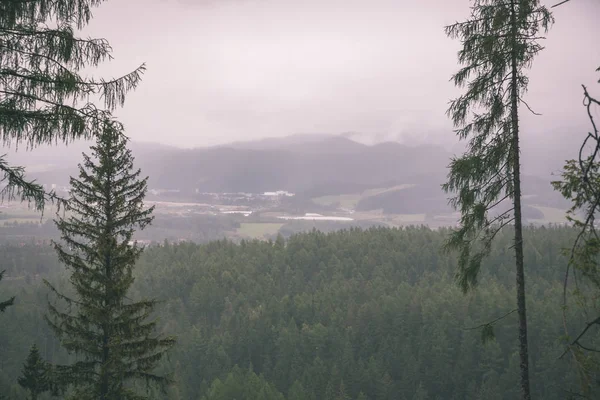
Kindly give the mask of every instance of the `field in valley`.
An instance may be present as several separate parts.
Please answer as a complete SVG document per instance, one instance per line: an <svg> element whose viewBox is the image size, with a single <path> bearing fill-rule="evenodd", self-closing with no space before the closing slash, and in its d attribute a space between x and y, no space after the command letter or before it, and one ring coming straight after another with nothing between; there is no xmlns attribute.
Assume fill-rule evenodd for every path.
<svg viewBox="0 0 600 400"><path fill-rule="evenodd" d="M272 223L252 222L250 223L241 223L239 228L237 229L236 233L241 236L253 239L262 239L268 236L275 235L284 224L282 223Z"/></svg>

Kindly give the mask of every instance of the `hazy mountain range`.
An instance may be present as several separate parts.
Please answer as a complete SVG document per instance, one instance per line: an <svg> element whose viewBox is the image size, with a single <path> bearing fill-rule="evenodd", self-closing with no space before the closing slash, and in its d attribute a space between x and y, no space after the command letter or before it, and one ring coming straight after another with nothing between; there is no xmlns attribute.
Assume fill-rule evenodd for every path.
<svg viewBox="0 0 600 400"><path fill-rule="evenodd" d="M394 142L385 142L372 145L361 144L343 135L315 135L294 135L281 138L272 138L204 148L184 149L152 143L132 142L131 148L136 159L136 165L141 168L144 175L148 175L150 188L178 189L184 193L205 192L248 192L257 193L276 190L285 190L309 197L360 192L367 189L405 184L416 184L410 191L403 191L403 196L416 197L410 201L418 204L419 197L434 208L445 207L448 196L441 191L440 185L445 179L449 162L453 154L442 146L432 145L409 146ZM81 151L89 152L88 143L79 142L68 146L29 152L20 151L9 155L9 162L27 166L28 176L44 183L68 184L68 176L77 174L76 166L81 160ZM524 175L524 191L530 200L538 204L563 207L567 204L550 188L549 170L545 176ZM392 193L386 193L384 197L387 204L403 201Z"/></svg>

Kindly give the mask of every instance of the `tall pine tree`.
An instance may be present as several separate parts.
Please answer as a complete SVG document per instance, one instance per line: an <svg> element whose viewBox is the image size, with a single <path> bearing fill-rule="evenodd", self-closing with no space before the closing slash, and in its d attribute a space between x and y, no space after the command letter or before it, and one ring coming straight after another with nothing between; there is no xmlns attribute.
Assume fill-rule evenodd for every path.
<svg viewBox="0 0 600 400"><path fill-rule="evenodd" d="M134 280L132 270L142 250L133 240L135 228L143 229L152 221L153 208L144 209L143 201L147 188L147 178L140 179L140 170L133 170L133 158L120 124L113 121L106 121L102 127L103 131L92 148L92 156L84 155L78 179L71 178L70 216L57 219L56 224L62 235L62 243L53 243L60 260L72 270L71 279L76 295L72 297L60 293L47 282L53 293L70 307L63 311L55 304L49 304L49 315L47 320L67 350L80 356L79 361L71 365L56 367L58 383L61 387L72 386L72 397L78 399L113 400L146 398L134 392L132 384L140 379L163 387L171 381L152 372L167 350L174 345L174 339L155 334L156 322L147 320L157 304L155 300L132 301L126 296Z"/></svg>
<svg viewBox="0 0 600 400"><path fill-rule="evenodd" d="M102 120L117 106L124 102L126 93L137 86L144 70L143 65L132 72L115 79L90 79L81 75L81 71L97 66L110 58L112 49L105 39L80 38L75 35L75 31L87 25L92 17L92 9L105 0L2 0L0 4L0 139L4 145L34 147L41 144L67 143L75 139L84 138L89 139L100 133L97 128ZM5 156L0 156L0 197L28 201L41 210L47 200L56 198L53 194L46 193L41 185L26 179L24 168L9 165ZM103 109L89 99L104 98Z"/></svg>
<svg viewBox="0 0 600 400"><path fill-rule="evenodd" d="M23 368L22 374L18 379L18 384L29 392L29 400L37 400L40 394L44 393L51 390L48 364L41 358L37 346L34 344L31 348Z"/></svg>
<svg viewBox="0 0 600 400"><path fill-rule="evenodd" d="M553 20L549 11L536 0L474 0L470 20L446 27L447 36L461 40L462 47L458 55L459 62L464 65L452 78L458 87L466 87L466 93L451 102L448 113L456 127L460 140L469 139L466 154L452 160L447 183L442 187L448 192L456 192L450 203L461 212L460 227L453 232L447 243L448 248L459 250L458 282L464 291L468 291L476 282L483 258L489 253L494 237L504 226L514 224L514 246L516 262L516 279L522 399L530 400L529 367L522 230L519 109L521 105L528 107L523 98L529 81L525 71L542 48L539 43L540 31L546 31Z"/></svg>

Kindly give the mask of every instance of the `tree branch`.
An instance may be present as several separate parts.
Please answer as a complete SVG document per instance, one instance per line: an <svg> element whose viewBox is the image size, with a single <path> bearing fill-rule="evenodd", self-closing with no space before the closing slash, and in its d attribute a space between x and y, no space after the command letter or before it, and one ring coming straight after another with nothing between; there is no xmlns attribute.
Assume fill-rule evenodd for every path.
<svg viewBox="0 0 600 400"><path fill-rule="evenodd" d="M475 330L483 328L487 326L492 325L501 320L507 317L513 313L517 311L517 309L513 309L505 314L489 322L481 324L477 326L468 328L464 328L464 330Z"/></svg>
<svg viewBox="0 0 600 400"><path fill-rule="evenodd" d="M551 7L551 8L555 8L564 4L572 0L564 0L552 6Z"/></svg>

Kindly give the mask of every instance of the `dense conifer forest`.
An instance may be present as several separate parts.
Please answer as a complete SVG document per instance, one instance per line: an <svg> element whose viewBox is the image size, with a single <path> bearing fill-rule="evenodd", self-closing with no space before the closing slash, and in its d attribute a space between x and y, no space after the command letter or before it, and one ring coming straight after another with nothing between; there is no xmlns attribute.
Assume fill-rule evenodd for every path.
<svg viewBox="0 0 600 400"><path fill-rule="evenodd" d="M515 312L494 324L495 338L483 343L480 329L472 329L510 312L514 307L514 260L510 247L510 231L502 232L485 266L479 289L465 297L454 283L456 258L440 250L448 232L413 226L405 229L356 229L325 234L317 231L268 242L255 241L236 244L222 240L205 244L166 244L146 249L137 266L132 299L152 296L162 301L158 310L159 330L178 336L178 344L158 370L172 372L175 383L164 396L155 392L156 398L181 399L286 399L290 400L311 399L390 399L515 399L519 396L517 340L514 334ZM549 227L525 229L525 253L531 322L530 335L533 396L549 400L568 398L568 390L577 391L578 376L566 358L559 359L565 348L560 339L563 332L560 303L565 262L560 250L572 240L576 232L570 228ZM67 271L60 265L50 247L28 245L21 247L6 245L0 254L11 280L3 282L6 295L17 294L15 305L5 311L0 332L0 391L16 399L26 398L16 382L31 345L36 344L43 359L52 362L66 362L68 358L43 320L48 297L41 278L51 279L60 288L69 291ZM571 328L580 330L583 316L572 315Z"/></svg>

